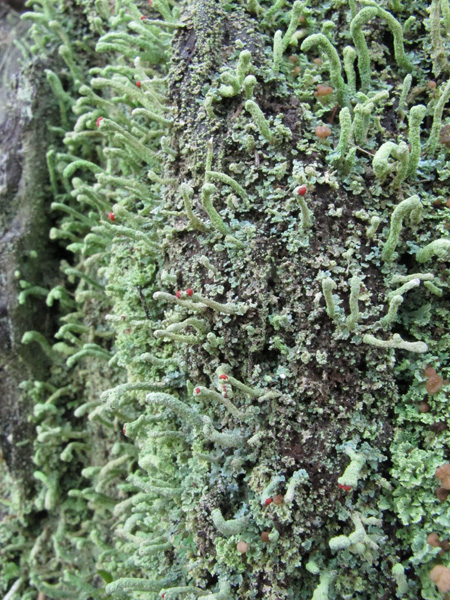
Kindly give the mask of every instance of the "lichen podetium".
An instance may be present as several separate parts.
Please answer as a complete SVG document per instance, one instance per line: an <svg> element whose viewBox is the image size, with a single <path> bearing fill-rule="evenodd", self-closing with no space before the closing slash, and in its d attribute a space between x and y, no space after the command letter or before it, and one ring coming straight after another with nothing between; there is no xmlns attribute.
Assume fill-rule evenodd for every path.
<svg viewBox="0 0 450 600"><path fill-rule="evenodd" d="M5 592L19 579L22 599L35 599L37 590L47 598L119 599L196 598L254 600L374 600L442 598L448 578L450 513L446 490L434 474L450 458L448 420L450 205L448 63L439 48L449 51L447 2L353 1L211 0L95 1L30 0L34 60L53 56L47 79L60 104L47 148L55 215L54 239L66 247L59 292L23 285L23 302L43 293L60 302L60 324L54 341L30 331L23 339L47 355L52 365L49 381L24 381L23 388L33 408L36 493L19 508L14 498L0 529L4 541L2 575ZM427 387L427 367L440 385Z"/></svg>

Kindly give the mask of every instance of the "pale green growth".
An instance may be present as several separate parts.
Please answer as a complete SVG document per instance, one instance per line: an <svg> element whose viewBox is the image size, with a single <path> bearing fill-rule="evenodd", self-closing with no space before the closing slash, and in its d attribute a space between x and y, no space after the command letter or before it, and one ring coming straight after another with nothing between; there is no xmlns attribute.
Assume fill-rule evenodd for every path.
<svg viewBox="0 0 450 600"><path fill-rule="evenodd" d="M273 50L273 63L272 70L276 75L279 71L284 50L283 45L282 30L277 30L274 35Z"/></svg>
<svg viewBox="0 0 450 600"><path fill-rule="evenodd" d="M155 121L165 126L169 126L173 123L161 115L150 110L146 108L136 108L131 113L133 117L137 117L142 116L150 120L151 121ZM172 155L176 157L177 154L174 150Z"/></svg>
<svg viewBox="0 0 450 600"><path fill-rule="evenodd" d="M398 110L401 117L403 119L405 115L406 106L407 98L411 88L412 80L412 76L409 72L404 78L400 96L398 104Z"/></svg>
<svg viewBox="0 0 450 600"><path fill-rule="evenodd" d="M238 389L251 396L256 398L260 398L264 394L265 390L261 390L256 388L252 388L244 384L232 376L225 373L225 369L223 367L219 367L216 374L218 376L222 374L227 374L227 380L219 380L219 383L224 382L222 383L230 384Z"/></svg>
<svg viewBox="0 0 450 600"><path fill-rule="evenodd" d="M358 64L361 80L362 90L366 92L370 89L371 69L369 52L362 27L373 18L377 16L384 18L392 33L394 38L394 53L398 66L408 72L412 70L412 66L406 55L404 50L402 26L395 18L392 14L378 6L370 5L364 8L353 18L350 26L350 30L356 49L358 57Z"/></svg>
<svg viewBox="0 0 450 600"><path fill-rule="evenodd" d="M416 259L418 263L423 263L429 260L435 256L441 260L446 260L450 259L450 239L439 239L432 242L423 248L419 250L416 254Z"/></svg>
<svg viewBox="0 0 450 600"><path fill-rule="evenodd" d="M320 583L315 589L311 600L329 600L329 588L332 581L332 574L327 571L320 574Z"/></svg>
<svg viewBox="0 0 450 600"><path fill-rule="evenodd" d="M356 91L356 74L354 64L357 55L355 49L351 46L346 46L343 51L343 57L344 69L346 74L347 82L347 87L349 94L353 96Z"/></svg>
<svg viewBox="0 0 450 600"><path fill-rule="evenodd" d="M247 193L241 185L236 182L233 178L225 174L225 173L208 170L207 169L206 174L208 180L215 179L229 186L243 199L246 206L249 206L248 196Z"/></svg>
<svg viewBox="0 0 450 600"><path fill-rule="evenodd" d="M259 3L258 0L248 0L247 3L247 10L252 14L259 15L264 12L264 10Z"/></svg>
<svg viewBox="0 0 450 600"><path fill-rule="evenodd" d="M342 69L340 60L337 51L325 35L321 34L314 34L307 37L303 42L300 49L304 52L308 52L312 47L316 46L327 55L330 65L330 77L333 89L336 89L338 103L343 106L348 104L346 96L346 86L342 76Z"/></svg>
<svg viewBox="0 0 450 600"><path fill-rule="evenodd" d="M409 215L410 223L415 226L421 220L422 204L418 195L414 195L399 203L392 213L390 225L390 230L388 239L384 245L381 256L384 261L390 261L398 243L400 234L403 224L403 219Z"/></svg>
<svg viewBox="0 0 450 600"><path fill-rule="evenodd" d="M215 115L212 107L214 99L214 95L212 93L208 93L205 98L204 103L203 105L207 114L210 119L215 119Z"/></svg>
<svg viewBox="0 0 450 600"><path fill-rule="evenodd" d="M3 600L13 600L20 588L23 582L23 578L18 578L14 583L4 597Z"/></svg>
<svg viewBox="0 0 450 600"><path fill-rule="evenodd" d="M214 266L206 256L201 256L198 258L198 262L206 269L214 275L218 275L219 274L219 270Z"/></svg>
<svg viewBox="0 0 450 600"><path fill-rule="evenodd" d="M71 339L71 340L81 342L80 340L76 340L74 333L81 333L79 334L88 333L91 331L89 327L80 323L70 322L60 327L58 331L55 335L55 338L60 339L62 338Z"/></svg>
<svg viewBox="0 0 450 600"><path fill-rule="evenodd" d="M266 500L269 498L277 491L279 484L285 480L285 477L280 475L274 475L268 484L264 489L261 494L260 499L261 504L264 505Z"/></svg>
<svg viewBox="0 0 450 600"><path fill-rule="evenodd" d="M392 6L394 11L397 12L401 12L404 10L404 6L402 4L400 0L392 0Z"/></svg>
<svg viewBox="0 0 450 600"><path fill-rule="evenodd" d="M374 237L377 230L381 222L381 219L377 216L373 216L370 221L370 225L366 228L366 234L369 239L371 239Z"/></svg>
<svg viewBox="0 0 450 600"><path fill-rule="evenodd" d="M417 105L412 107L409 114L409 126L408 141L411 148L409 159L409 163L407 175L410 176L415 176L416 174L420 159L421 154L420 131L421 124L426 114L427 108L423 105Z"/></svg>
<svg viewBox="0 0 450 600"><path fill-rule="evenodd" d="M350 314L346 320L346 325L349 331L354 331L356 324L360 317L358 302L362 280L355 275L351 278L350 287L350 298L349 302L350 310Z"/></svg>
<svg viewBox="0 0 450 600"><path fill-rule="evenodd" d="M173 396L166 393L151 393L146 396L147 402L151 405L162 406L176 413L180 417L192 424L193 426L198 428L203 427L204 422L203 419L199 413L191 407Z"/></svg>
<svg viewBox="0 0 450 600"><path fill-rule="evenodd" d="M310 559L305 565L306 570L311 573L316 575L320 573L320 568L316 562L314 560Z"/></svg>
<svg viewBox="0 0 450 600"><path fill-rule="evenodd" d="M367 134L370 123L370 117L373 113L374 107L374 102L366 101L362 104L357 104L354 109L354 115L352 127L352 131L355 143L360 145L366 142Z"/></svg>
<svg viewBox="0 0 450 600"><path fill-rule="evenodd" d="M209 181L208 171L209 172L210 170L211 172L214 153L213 136L206 141L206 151L205 176L205 183Z"/></svg>
<svg viewBox="0 0 450 600"><path fill-rule="evenodd" d="M147 494L154 495L166 498L170 498L181 495L182 491L181 487L177 487L154 485L145 481L140 477L133 474L127 477L127 481L132 485L141 491Z"/></svg>
<svg viewBox="0 0 450 600"><path fill-rule="evenodd" d="M225 520L219 507L211 512L211 516L214 524L218 531L224 536L228 537L242 533L247 525L247 519L243 518L235 519Z"/></svg>
<svg viewBox="0 0 450 600"><path fill-rule="evenodd" d="M250 154L254 153L255 147L255 139L253 135L249 134L245 136L244 141L244 146L247 152Z"/></svg>
<svg viewBox="0 0 450 600"><path fill-rule="evenodd" d="M168 578L160 580L148 580L140 578L120 578L106 586L106 593L112 595L118 593L125 593L137 591L148 592L160 592L164 587L173 583L173 579Z"/></svg>
<svg viewBox="0 0 450 600"><path fill-rule="evenodd" d="M357 146L353 146L349 151L346 159L345 160L342 170L343 175L348 175L351 170L352 169L355 162Z"/></svg>
<svg viewBox="0 0 450 600"><path fill-rule="evenodd" d="M203 337L192 335L187 335L181 334L174 332L169 331L167 330L155 330L153 335L157 338L169 340L193 345L196 344L201 344L203 340Z"/></svg>
<svg viewBox="0 0 450 600"><path fill-rule="evenodd" d="M138 53L141 59L147 61L151 64L156 64L165 62L167 55L163 47L141 36L137 37L126 33L122 32L110 32L100 38L95 49L99 53L113 52L118 53L128 58L133 61ZM126 89L126 84L129 82L124 78L125 83L121 85ZM129 98L133 97L132 92L128 91ZM136 91L136 96L139 97L139 95Z"/></svg>
<svg viewBox="0 0 450 600"><path fill-rule="evenodd" d="M250 69L251 67L251 53L249 50L245 50L240 53L238 63L235 72L227 71L220 74L220 80L224 84L220 86L219 91L220 95L224 97L232 97L238 94L241 90L245 77Z"/></svg>
<svg viewBox="0 0 450 600"><path fill-rule="evenodd" d="M303 3L298 0L296 0L293 5L290 18L290 22L287 30L282 40L282 48L283 52L287 49L298 27L300 17L302 13L304 8Z"/></svg>
<svg viewBox="0 0 450 600"><path fill-rule="evenodd" d="M326 304L326 310L329 317L333 319L335 318L335 306L332 292L336 289L337 285L331 278L327 277L322 280L322 289Z"/></svg>
<svg viewBox="0 0 450 600"><path fill-rule="evenodd" d="M198 597L204 597L208 595L208 592L197 587L193 586L177 586L179 587L165 588L161 591L161 596L164 595L164 598L174 598L183 595L184 598L186 594L192 595Z"/></svg>
<svg viewBox="0 0 450 600"><path fill-rule="evenodd" d="M82 214L82 213L71 207L62 203L56 202L51 203L51 210L59 210L68 214L76 219L90 229L96 223L91 219Z"/></svg>
<svg viewBox="0 0 450 600"><path fill-rule="evenodd" d="M231 589L230 584L226 581L219 581L219 591L215 593L209 594L204 598L210 600L232 600L233 597L231 593Z"/></svg>
<svg viewBox="0 0 450 600"><path fill-rule="evenodd" d="M426 281L425 280L424 285L430 292L439 297L443 297L443 290L430 281Z"/></svg>
<svg viewBox="0 0 450 600"><path fill-rule="evenodd" d="M119 475L122 476L124 471L121 467L125 466L126 462L134 459L134 455L125 453L118 457L114 459L107 462L100 470L97 475L98 481L95 487L95 491L102 492L111 479Z"/></svg>
<svg viewBox="0 0 450 600"><path fill-rule="evenodd" d="M67 107L71 107L74 103L72 96L64 90L61 81L56 73L50 70L45 70L46 77L55 96L58 100L59 107L62 127L65 129L69 129L69 125L67 117ZM50 152L54 152L53 150Z"/></svg>
<svg viewBox="0 0 450 600"><path fill-rule="evenodd" d="M306 229L312 227L312 212L308 208L305 200L303 196L299 194L300 187L294 188L294 195L296 199L300 205L301 213L301 225L302 229Z"/></svg>
<svg viewBox="0 0 450 600"><path fill-rule="evenodd" d="M399 162L397 173L392 183L393 187L397 189L401 185L408 175L410 154L408 145L402 141L398 145L393 154L394 156ZM419 153L420 151L420 140L419 142Z"/></svg>
<svg viewBox="0 0 450 600"><path fill-rule="evenodd" d="M269 124L261 110L257 104L252 100L247 100L245 104L245 108L251 115L258 129L261 134L270 144L274 144L276 140L275 135L270 129Z"/></svg>
<svg viewBox="0 0 450 600"><path fill-rule="evenodd" d="M349 486L353 489L357 487L359 478L360 478L362 468L363 468L366 462L366 458L362 453L358 453L350 447L345 448L346 453L349 457L351 462L350 463L345 470L342 476L338 478L338 484Z"/></svg>
<svg viewBox="0 0 450 600"><path fill-rule="evenodd" d="M244 80L243 84L244 94L246 99L250 99L253 97L254 89L257 83L256 77L252 75L247 75Z"/></svg>
<svg viewBox="0 0 450 600"><path fill-rule="evenodd" d="M44 507L46 510L50 510L54 509L57 504L59 496L59 472L53 472L49 475L46 474L40 471L34 471L33 474L34 478L42 482L46 489L44 500Z"/></svg>
<svg viewBox="0 0 450 600"><path fill-rule="evenodd" d="M150 363L162 368L166 368L177 364L177 357L161 358L157 357L150 353L142 353L136 360Z"/></svg>
<svg viewBox="0 0 450 600"><path fill-rule="evenodd" d="M58 355L52 347L45 336L39 332L35 331L29 331L24 333L21 340L21 344L29 344L33 342L38 343L45 355L53 362L58 362Z"/></svg>
<svg viewBox="0 0 450 600"><path fill-rule="evenodd" d="M156 292L152 295L154 300L161 300L167 302L171 302L190 309L194 311L200 312L206 310L206 305L203 303L194 303L193 301L189 300L180 299L173 295L166 292Z"/></svg>
<svg viewBox="0 0 450 600"><path fill-rule="evenodd" d="M392 568L392 574L396 582L397 586L397 596L401 598L407 593L408 593L409 589L408 583L403 565L400 563L396 563Z"/></svg>
<svg viewBox="0 0 450 600"><path fill-rule="evenodd" d="M105 221L102 225L91 228L94 233L105 234L113 233L115 237L124 237L135 240L137 242L143 242L151 252L152 254L159 249L158 243L149 240L149 234L135 229L131 227L127 227L122 225L109 223Z"/></svg>
<svg viewBox="0 0 450 600"><path fill-rule="evenodd" d="M64 170L63 175L65 178L69 178L79 169L87 169L91 171L95 174L103 172L103 169L90 161L81 159L77 159L68 165Z"/></svg>
<svg viewBox="0 0 450 600"><path fill-rule="evenodd" d="M70 368L76 364L80 359L88 357L94 357L103 360L109 360L111 357L111 353L96 344L84 344L83 349L73 354L67 359L66 364Z"/></svg>
<svg viewBox="0 0 450 600"><path fill-rule="evenodd" d="M123 397L131 392L141 392L139 391L147 392L167 388L169 384L162 382L136 382L134 383L125 383L104 391L100 396L102 400L106 400L106 408L113 411L123 403Z"/></svg>
<svg viewBox="0 0 450 600"><path fill-rule="evenodd" d="M294 499L295 491L299 484L303 483L309 479L308 473L304 469L300 469L296 471L291 477L288 483L286 492L284 495L284 504L288 506L291 505Z"/></svg>
<svg viewBox="0 0 450 600"><path fill-rule="evenodd" d="M450 97L450 80L449 80L440 94L439 100L436 104L433 117L433 122L429 137L427 144L427 151L430 153L434 152L437 144L440 132L442 125L442 117L445 105L448 101Z"/></svg>
<svg viewBox="0 0 450 600"><path fill-rule="evenodd" d="M191 317L181 322L171 324L164 330L154 330L154 336L158 338L163 338L186 343L196 344L201 343L204 337L209 330L209 325L206 321ZM201 334L200 336L190 335L181 335L177 332L184 330L188 326L194 327Z"/></svg>
<svg viewBox="0 0 450 600"><path fill-rule="evenodd" d="M150 170L147 171L147 178L153 183L164 185L168 184L173 183L174 180L163 178L154 171L150 169ZM147 199L145 200L148 200L148 196Z"/></svg>
<svg viewBox="0 0 450 600"><path fill-rule="evenodd" d="M46 154L46 159L49 176L53 194L55 197L58 193L58 186L56 173L55 166L55 162L56 154L54 149L50 149Z"/></svg>
<svg viewBox="0 0 450 600"><path fill-rule="evenodd" d="M280 536L280 534L277 529L274 528L269 534L269 541L274 544L279 540Z"/></svg>
<svg viewBox="0 0 450 600"><path fill-rule="evenodd" d="M440 6L443 18L444 24L445 29L448 36L450 33L450 14L449 1L447 0L440 0Z"/></svg>
<svg viewBox="0 0 450 600"><path fill-rule="evenodd" d="M39 286L30 286L23 290L19 293L18 300L19 304L23 305L26 301L28 296L48 296L48 290Z"/></svg>
<svg viewBox="0 0 450 600"><path fill-rule="evenodd" d="M399 288L395 290L388 293L386 298L390 301L395 295L402 295L420 285L420 278L414 275L410 278Z"/></svg>
<svg viewBox="0 0 450 600"><path fill-rule="evenodd" d="M388 313L380 320L380 324L384 327L386 327L392 323L397 315L398 309L404 300L403 296L399 295L400 294L395 294L391 299L389 304Z"/></svg>
<svg viewBox="0 0 450 600"><path fill-rule="evenodd" d="M343 535L332 538L329 541L329 546L332 551L336 552L340 550L347 549L356 554L363 554L366 548L367 547L374 550L378 550L378 546L370 538L366 532L360 515L354 513L351 517L356 529L348 536ZM369 518L365 520L368 524L381 524L378 520L373 518Z"/></svg>
<svg viewBox="0 0 450 600"><path fill-rule="evenodd" d="M115 134L113 138L114 141L124 145L127 151L132 151L138 159L143 160L147 164L151 165L158 162L158 153L146 146L130 133L122 126L107 118L103 118L99 125L98 130L106 133Z"/></svg>
<svg viewBox="0 0 450 600"><path fill-rule="evenodd" d="M205 183L202 187L202 203L215 229L221 233L226 236L230 234L230 230L214 207L212 203L211 196L218 190L213 184L209 183Z"/></svg>
<svg viewBox="0 0 450 600"><path fill-rule="evenodd" d="M237 433L222 433L217 431L212 425L211 421L208 417L204 417L203 420L204 425L203 430L204 435L211 441L216 443L227 448L234 448L241 447L245 441L244 437Z"/></svg>
<svg viewBox="0 0 450 600"><path fill-rule="evenodd" d="M363 342L378 348L387 349L399 349L409 351L415 353L424 353L428 351L428 347L426 343L422 342L408 342L402 339L399 334L394 334L391 340L381 340L370 334L363 335Z"/></svg>
<svg viewBox="0 0 450 600"><path fill-rule="evenodd" d="M401 284L410 282L410 281L418 279L420 281L429 281L435 278L434 274L430 273L414 273L416 274L405 275L401 275L397 274L393 276L390 283L393 284Z"/></svg>
<svg viewBox="0 0 450 600"><path fill-rule="evenodd" d="M433 63L433 72L436 77L440 76L442 72L447 72L449 67L447 59L446 52L441 35L440 0L431 0L430 15L429 23L430 29L432 51L431 52L431 56Z"/></svg>
<svg viewBox="0 0 450 600"><path fill-rule="evenodd" d="M213 406L218 402L222 403L233 416L238 419L241 419L245 417L245 413L241 412L230 400L223 395L213 390L210 390L202 386L196 386L194 389L194 393L195 397L207 399L213 402Z"/></svg>
<svg viewBox="0 0 450 600"><path fill-rule="evenodd" d="M194 317L190 317L180 322L175 322L167 327L166 331L179 331L189 326L191 326L201 333L206 335L209 331L210 327L208 322Z"/></svg>
<svg viewBox="0 0 450 600"><path fill-rule="evenodd" d="M343 107L339 113L340 133L339 142L336 151L336 160L341 164L343 164L348 153L348 149L350 142L352 127L351 116L348 107Z"/></svg>
<svg viewBox="0 0 450 600"><path fill-rule="evenodd" d="M215 311L218 312L231 315L232 314L238 314L242 315L251 307L242 303L236 304L232 303L222 304L204 297L199 294L195 293L191 296L192 301L200 303L205 305Z"/></svg>
<svg viewBox="0 0 450 600"><path fill-rule="evenodd" d="M220 459L215 456L211 454L207 454L198 452L194 452L194 455L198 457L199 459L204 461L207 462L215 464L219 464L221 463Z"/></svg>
<svg viewBox="0 0 450 600"><path fill-rule="evenodd" d="M59 46L58 52L66 64L69 69L72 78L76 87L80 87L83 82L83 77L81 69L78 66L74 58L72 47L69 43ZM60 24L54 21L48 24L51 26L51 23L56 23L61 32L63 30ZM69 41L67 36L67 41Z"/></svg>
<svg viewBox="0 0 450 600"><path fill-rule="evenodd" d="M272 5L265 13L263 22L268 23L269 23L272 18L278 11L282 9L286 2L286 0L274 0L276 1L272 3Z"/></svg>
<svg viewBox="0 0 450 600"><path fill-rule="evenodd" d="M397 174L393 182L394 187L400 185L402 181L406 178L408 172L409 156L409 151L408 147L404 142L400 142L398 145L393 142L385 142L377 151L374 156L372 163L372 167L381 184L384 182L387 176L392 171L393 165L388 161L391 155L400 162L398 162Z"/></svg>

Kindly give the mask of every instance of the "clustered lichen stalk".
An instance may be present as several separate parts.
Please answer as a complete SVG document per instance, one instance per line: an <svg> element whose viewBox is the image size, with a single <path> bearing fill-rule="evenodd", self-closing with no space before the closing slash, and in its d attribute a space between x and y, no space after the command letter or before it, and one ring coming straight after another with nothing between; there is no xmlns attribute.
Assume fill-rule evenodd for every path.
<svg viewBox="0 0 450 600"><path fill-rule="evenodd" d="M286 2L282 0L211 0L95 1L28 0L30 62L46 60L48 84L60 110L48 127L49 206L56 217L50 238L66 248L59 278L51 290L17 276L19 304L45 298L60 320L54 340L30 330L21 340L48 358L49 379L24 381L22 387L37 434L32 443L35 486L28 499L9 494L0 527L0 584L7 598L149 599L170 598L225 600L379 600L392 598L438 600L450 589L448 478L444 472L450 457L448 389L450 212L448 69L439 49L450 50L448 2ZM12 485L5 474L2 489Z"/></svg>

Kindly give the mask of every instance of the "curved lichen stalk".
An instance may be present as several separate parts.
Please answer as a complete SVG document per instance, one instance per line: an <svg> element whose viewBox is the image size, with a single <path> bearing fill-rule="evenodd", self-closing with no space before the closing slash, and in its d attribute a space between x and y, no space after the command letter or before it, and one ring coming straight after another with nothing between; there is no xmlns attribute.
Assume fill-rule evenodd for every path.
<svg viewBox="0 0 450 600"><path fill-rule="evenodd" d="M9 593L19 572L22 598L35 600L37 593L49 598L196 597L245 600L328 599L352 595L361 600L400 596L410 600L440 597L427 573L446 559L427 546L423 523L445 540L446 490L432 484L436 468L445 464L448 408L444 402L450 317L447 305L449 243L445 199L450 196L445 165L447 83L434 87L429 67L448 19L447 2L441 2L443 22L433 16L431 36L421 6L394 1L390 12L371 3L312 3L155 0L151 3L38 0L32 14L34 44L49 54L48 88L55 95L54 114L45 115L52 147L41 147L49 169L48 206L53 206L51 235L63 264L40 277L30 265L44 262L40 247L11 279L18 282L18 310L33 317L21 352L40 356L40 369L23 386L36 434L28 443L35 472L22 513L11 495L10 517L1 522L2 558L0 586ZM51 304L57 343L39 330L40 309ZM404 218L410 216L413 226L400 247ZM34 191L24 167L24 189ZM443 387L430 394L430 379ZM304 52L322 52L309 61ZM416 265L426 261L426 274Z"/></svg>

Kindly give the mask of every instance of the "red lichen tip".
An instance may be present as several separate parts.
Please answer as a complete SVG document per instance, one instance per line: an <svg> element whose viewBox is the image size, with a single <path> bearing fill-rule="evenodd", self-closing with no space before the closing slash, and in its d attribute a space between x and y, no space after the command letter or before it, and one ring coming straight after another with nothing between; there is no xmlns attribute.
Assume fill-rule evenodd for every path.
<svg viewBox="0 0 450 600"><path fill-rule="evenodd" d="M344 484L338 484L338 487L342 489L347 492L352 490L352 487L348 485Z"/></svg>
<svg viewBox="0 0 450 600"><path fill-rule="evenodd" d="M145 20L146 18L146 16L144 15L140 17L140 20Z"/></svg>
<svg viewBox="0 0 450 600"><path fill-rule="evenodd" d="M270 505L273 501L274 500L270 497L265 500L264 505L266 506Z"/></svg>
<svg viewBox="0 0 450 600"><path fill-rule="evenodd" d="M153 4L153 0L149 0L149 5L152 6Z"/></svg>
<svg viewBox="0 0 450 600"><path fill-rule="evenodd" d="M219 376L219 380L227 380L228 378L228 376L226 374L222 374Z"/></svg>
<svg viewBox="0 0 450 600"><path fill-rule="evenodd" d="M307 187L304 185L303 185L299 187L297 191L299 195L303 196L305 195L307 191Z"/></svg>
<svg viewBox="0 0 450 600"><path fill-rule="evenodd" d="M136 81L136 86L139 88L141 88L141 82L140 81Z"/></svg>
<svg viewBox="0 0 450 600"><path fill-rule="evenodd" d="M113 212L109 212L108 214L108 218L112 221L115 221L115 214Z"/></svg>
<svg viewBox="0 0 450 600"><path fill-rule="evenodd" d="M199 387L198 387L194 389L194 393L198 395L198 393L199 395L201 391Z"/></svg>
<svg viewBox="0 0 450 600"><path fill-rule="evenodd" d="M190 298L193 294L193 290L191 288L187 288L189 289L186 289L186 293Z"/></svg>
<svg viewBox="0 0 450 600"><path fill-rule="evenodd" d="M182 291L178 290L175 295L176 295L176 296L179 300L181 297L181 292Z"/></svg>
<svg viewBox="0 0 450 600"><path fill-rule="evenodd" d="M103 119L103 117L99 117L96 121L96 124L97 128L99 127L101 122Z"/></svg>
<svg viewBox="0 0 450 600"><path fill-rule="evenodd" d="M126 436L126 426L124 426L123 429L123 435Z"/></svg>

